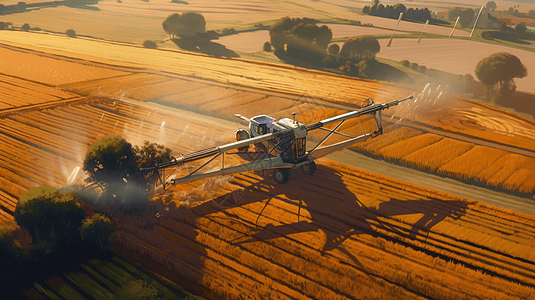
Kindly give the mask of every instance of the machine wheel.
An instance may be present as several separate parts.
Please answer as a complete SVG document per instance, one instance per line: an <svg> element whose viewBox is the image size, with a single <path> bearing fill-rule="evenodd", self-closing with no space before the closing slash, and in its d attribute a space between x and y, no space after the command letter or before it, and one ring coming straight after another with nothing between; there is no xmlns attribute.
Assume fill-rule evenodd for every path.
<svg viewBox="0 0 535 300"><path fill-rule="evenodd" d="M236 141L240 141L242 140L249 139L250 137L250 135L248 131L244 129L238 129L236 133ZM236 148L241 152L245 152L249 150L249 145L247 145L242 147Z"/></svg>
<svg viewBox="0 0 535 300"><path fill-rule="evenodd" d="M286 169L276 169L273 174L273 177L276 182L280 184L284 184L287 183L290 178L290 171Z"/></svg>
<svg viewBox="0 0 535 300"><path fill-rule="evenodd" d="M300 167L302 172L306 175L313 175L316 171L317 170L316 163L313 161L310 162L310 163L303 165Z"/></svg>

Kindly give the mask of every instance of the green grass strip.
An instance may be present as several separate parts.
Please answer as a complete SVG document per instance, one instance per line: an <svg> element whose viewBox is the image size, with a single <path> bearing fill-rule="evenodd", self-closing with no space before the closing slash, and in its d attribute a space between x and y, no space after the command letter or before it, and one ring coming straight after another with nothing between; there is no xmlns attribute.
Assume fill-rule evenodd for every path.
<svg viewBox="0 0 535 300"><path fill-rule="evenodd" d="M112 293L116 293L117 291L121 289L120 287L110 280L104 276L102 275L97 271L86 265L82 265L82 268L84 268L86 272L87 272L96 278L101 285L104 285L107 289L112 291Z"/></svg>
<svg viewBox="0 0 535 300"><path fill-rule="evenodd" d="M101 268L99 271L106 276L115 281L122 287L128 282L137 280L137 278L136 278L126 271L120 268L116 265L110 262L106 262Z"/></svg>
<svg viewBox="0 0 535 300"><path fill-rule="evenodd" d="M85 297L84 297L74 289L67 283L57 276L53 276L45 280L45 284L46 283L54 289L56 293L57 293L65 299L74 300L85 300Z"/></svg>
<svg viewBox="0 0 535 300"><path fill-rule="evenodd" d="M37 283L34 283L34 287L41 293L50 298L54 300L62 300L56 294L49 290L43 287Z"/></svg>
<svg viewBox="0 0 535 300"><path fill-rule="evenodd" d="M180 300L186 297L195 297L194 295L184 290L180 285L176 284L169 280L158 274L154 274L161 280L164 281L173 288L181 292L181 295L177 295L152 277L142 272L128 262L124 261L118 257L114 257L113 261L119 264L129 271L135 274L144 280L150 282L170 300ZM205 299L200 297L194 299Z"/></svg>
<svg viewBox="0 0 535 300"><path fill-rule="evenodd" d="M64 273L65 277L85 292L90 295L94 298L98 300L102 299L105 300L110 300L114 299L113 293L111 293L100 284L87 275L83 273L79 273L75 274L71 273ZM72 299L67 297L66 297L66 299Z"/></svg>

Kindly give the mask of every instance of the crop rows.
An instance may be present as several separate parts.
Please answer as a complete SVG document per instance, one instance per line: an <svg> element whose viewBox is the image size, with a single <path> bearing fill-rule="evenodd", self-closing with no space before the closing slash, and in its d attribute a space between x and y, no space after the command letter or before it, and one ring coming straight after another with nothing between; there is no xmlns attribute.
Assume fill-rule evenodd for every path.
<svg viewBox="0 0 535 300"><path fill-rule="evenodd" d="M328 161L329 168L321 166L315 178L294 174L293 186L273 186L263 178L251 173L235 176L222 192L245 188L245 199L240 207L218 211L211 202L201 203L185 212L182 207L175 211L175 203L168 203L169 210L151 230L134 229L136 222L123 222L120 226L120 242L195 281L202 271L202 283L228 298L242 297L246 299L261 295L267 298L324 299L341 299L361 297L399 299L426 297L432 298L463 299L491 295L501 299L527 298L532 292L535 285L533 268L534 264L532 239L535 220L531 217L503 211L486 211L486 206L366 173ZM183 190L184 186L180 186L170 192ZM229 283L228 278L239 278ZM190 183L197 187L202 183Z"/></svg>
<svg viewBox="0 0 535 300"><path fill-rule="evenodd" d="M459 179L532 195L535 190L535 168L530 167L535 163L535 159L484 146L479 146L449 138L445 138L432 134L424 134L418 130L403 127L384 116L384 134L371 140L353 145L352 149L422 170ZM190 109L229 119L237 113L249 117L261 114L266 114L276 118L290 117L293 112L297 113L296 119L300 122L307 124L319 121L346 112L342 110L317 105L305 94L295 100L249 92L181 79L173 79L155 75L138 74L121 77L121 85L116 85L115 78L83 83L67 85L63 87L84 94L97 90L104 94L123 95L140 100L153 100L166 105ZM347 120L338 130L354 136L378 130L375 122L371 116L365 116L358 119ZM527 123L503 112L504 124L517 124L515 131L523 133ZM467 132L480 138L481 134L460 123L452 126L447 121L441 126L448 130ZM453 121L463 116L474 118L469 102L457 102L459 116L455 115ZM423 117L423 121L438 127L444 118L443 113L437 115L438 121L427 115ZM351 101L338 99L334 96L327 98L339 103L348 102L359 103L360 98L356 97ZM314 131L309 136L319 141L328 133ZM343 136L335 135L328 140L327 144L345 140ZM406 108L394 107L390 113L399 114L405 113ZM494 109L486 109L489 119L496 120ZM518 142L521 146L528 142L524 136L520 136ZM386 97L383 95L372 95L379 102ZM480 114L486 106L478 105L477 109ZM486 120L481 115L477 120ZM330 124L328 128L334 128L335 124ZM124 87L117 92L117 86Z"/></svg>
<svg viewBox="0 0 535 300"><path fill-rule="evenodd" d="M36 104L68 99L77 97L77 95L75 94L39 84L26 80L1 74L0 75L0 110L17 107L21 107Z"/></svg>
<svg viewBox="0 0 535 300"><path fill-rule="evenodd" d="M78 299L82 300L87 299L116 299L114 295L126 288L132 282L138 280L149 282L169 299L182 299L188 295L188 293L176 290L172 291L155 279L139 270L131 264L117 257L114 257L108 261L102 261L93 259L79 266L68 272L50 277L41 282L35 282L32 288L23 292L22 295L29 299ZM156 274L161 279L160 275Z"/></svg>
<svg viewBox="0 0 535 300"><path fill-rule="evenodd" d="M217 122L213 122L213 128L207 128L206 124L190 118L178 119L168 112L129 105L119 102L97 101L82 103L38 111L30 111L0 119L0 148L4 151L0 154L1 176L0 204L1 208L0 221L8 223L18 200L28 189L43 185L58 187L64 186L76 166L81 167L85 154L93 143L111 134L119 134L135 145L139 145L145 140L161 143L177 151L176 155L197 150L233 140L233 132L220 127Z"/></svg>

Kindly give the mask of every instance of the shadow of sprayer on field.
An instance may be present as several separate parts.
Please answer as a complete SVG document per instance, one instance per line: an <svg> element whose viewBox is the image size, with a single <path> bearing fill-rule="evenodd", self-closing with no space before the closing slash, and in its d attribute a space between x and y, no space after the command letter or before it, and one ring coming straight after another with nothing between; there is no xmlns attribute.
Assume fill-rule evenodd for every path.
<svg viewBox="0 0 535 300"><path fill-rule="evenodd" d="M261 219L268 224L259 230L251 230L250 235L237 238L234 244L241 244L278 238L298 233L311 232L321 230L326 237L321 251L328 251L338 249L358 262L355 257L344 248L342 244L350 237L362 234L366 234L395 241L381 232L387 231L403 237L414 239L420 238L426 239L432 227L447 218L458 219L465 214L468 203L460 201L447 201L415 195L414 199L406 200L391 199L385 202L380 203L378 207L367 207L356 195L348 189L342 178L342 174L322 165L318 165L318 170L315 176L306 176L293 169L293 178L285 185L275 184L271 186L266 184L268 178L246 188L247 199L242 206L255 201L266 201L265 209L270 201L274 199L295 205L295 211L291 211L290 205L287 212L296 214L296 222L276 225L271 224L288 221L277 220L276 214L270 214L270 217L259 215L256 222ZM408 215L412 214L424 214L417 221L412 224L410 228L401 225L398 220L391 221L393 216ZM375 201L369 191L362 191L366 198ZM309 218L300 213L305 210L310 214ZM377 187L373 189L380 193L381 187ZM250 194L258 195L251 199Z"/></svg>

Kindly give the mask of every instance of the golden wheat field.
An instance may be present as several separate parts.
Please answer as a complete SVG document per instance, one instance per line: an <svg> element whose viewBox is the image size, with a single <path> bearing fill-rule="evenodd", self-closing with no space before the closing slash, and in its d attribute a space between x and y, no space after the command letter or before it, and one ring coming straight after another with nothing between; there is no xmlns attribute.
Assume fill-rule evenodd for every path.
<svg viewBox="0 0 535 300"><path fill-rule="evenodd" d="M531 299L535 286L534 217L491 206L354 168L321 158L315 176L307 176L293 169L289 185L276 184L268 171L220 177L178 185L152 199L158 213L113 220L119 232L113 251L121 256L205 291L209 299L485 299ZM279 66L214 58L164 50L160 59L150 55L140 62L147 49L82 39L67 51L59 44L43 39L41 44L26 47L43 51L38 55L28 50L25 54L39 56L45 61L76 50L86 54L69 54L70 69L79 74L88 71L90 78L53 83L28 80L15 71L2 74L4 81L13 82L0 88L4 93L17 84L17 92L32 108L0 113L0 167L0 219L3 225L12 222L17 200L27 189L41 185L61 186L81 180L83 176L74 176L91 144L110 134L121 135L135 145L147 139L170 147L176 156L234 141L238 122L232 114L239 113L249 117L263 113L288 118L295 110L300 121L313 122L339 114L347 106L372 94L379 99L392 96L397 88L382 90L383 84ZM533 190L533 158L426 133L395 121L385 116L385 134L359 146L357 150L461 178L471 178L521 191ZM300 95L309 78L315 83L331 81L341 90L355 91L355 98L342 94L328 96L319 86L316 91ZM349 121L341 130L350 134L373 128L371 119ZM98 58L112 48L131 53L133 59L114 57ZM228 153L225 163L246 163L251 156ZM223 209L211 202L240 201L238 206ZM40 105L70 98L72 94L78 97L67 103L45 107ZM6 110L18 105L18 98L10 98ZM88 56L82 45L93 45L93 56ZM463 171L461 166L469 160L475 164ZM500 117L499 111L489 109L483 112ZM189 70L195 70L195 77L187 77ZM500 135L488 133L489 140ZM273 77L255 76L264 72Z"/></svg>

